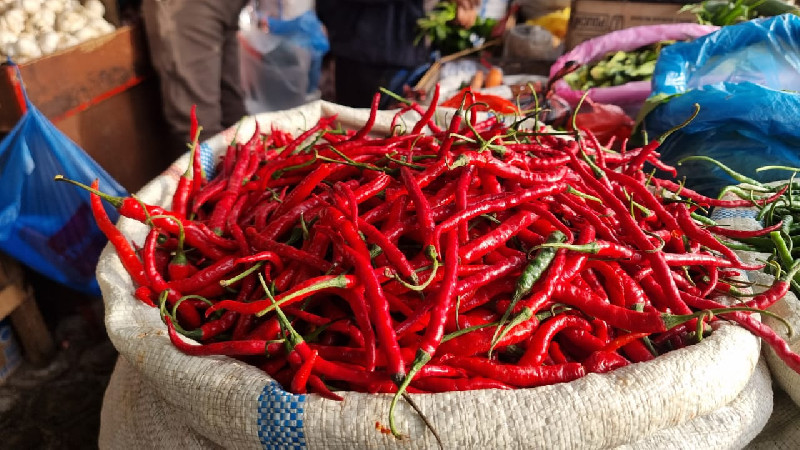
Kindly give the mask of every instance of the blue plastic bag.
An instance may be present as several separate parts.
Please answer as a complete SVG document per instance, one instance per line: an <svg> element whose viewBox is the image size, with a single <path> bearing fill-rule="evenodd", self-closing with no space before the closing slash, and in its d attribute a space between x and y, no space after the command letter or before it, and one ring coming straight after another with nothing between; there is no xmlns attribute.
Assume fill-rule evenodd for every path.
<svg viewBox="0 0 800 450"><path fill-rule="evenodd" d="M323 56L328 52L330 47L321 22L313 11L308 11L291 20L285 20L269 17L268 21L270 33L286 38L296 45L309 51L311 55L311 66L309 73L308 93L313 92L318 88L322 65Z"/></svg>
<svg viewBox="0 0 800 450"><path fill-rule="evenodd" d="M651 96L647 99L648 107L656 106L643 117L641 125L651 138L659 136L690 118L697 104L700 108L697 116L687 125L668 136L659 149L665 163L674 164L687 156L702 155L716 159L735 170L757 180L765 182L788 178L789 172L777 170L755 172L756 168L766 165L785 165L800 167L800 128L796 125L800 112L800 17L788 14L727 26L692 42L673 44L662 51L654 72ZM738 183L719 168L707 162L687 161L677 167L679 176L686 176L687 186L707 195L717 195L724 186Z"/></svg>
<svg viewBox="0 0 800 450"><path fill-rule="evenodd" d="M91 212L88 192L75 186L53 180L57 174L88 184L97 178L101 190L115 196L126 196L127 192L87 154L53 125L25 96L27 110L12 130L0 143L0 249L30 268L59 283L89 295L101 296L95 276L97 261L107 239L97 227ZM112 220L118 219L118 213L110 205L107 210Z"/></svg>

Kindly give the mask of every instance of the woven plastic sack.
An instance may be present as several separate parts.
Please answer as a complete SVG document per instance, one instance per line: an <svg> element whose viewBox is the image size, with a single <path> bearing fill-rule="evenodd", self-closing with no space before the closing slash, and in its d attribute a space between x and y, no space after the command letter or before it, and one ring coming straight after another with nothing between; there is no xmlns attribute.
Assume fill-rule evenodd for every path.
<svg viewBox="0 0 800 450"><path fill-rule="evenodd" d="M56 174L88 184L98 178L100 188L113 195L126 196L127 192L97 163L88 154L53 125L32 103L23 89L26 111L11 131L0 141L0 249L39 273L61 284L90 295L99 296L100 292L95 276L95 269L100 253L108 240L95 224L90 208L88 192L53 180ZM107 209L110 217L117 218L117 213L110 205ZM17 69L16 76L22 78Z"/></svg>
<svg viewBox="0 0 800 450"><path fill-rule="evenodd" d="M794 352L800 353L800 334L796 331L800 329L800 301L794 293L790 291L787 295L769 308L770 311L785 319L794 331L793 335L789 335L787 326L772 316L765 316L761 319L787 341ZM796 404L800 406L800 375L788 367L775 353L771 348L765 347L764 353L774 378L777 383ZM738 208L734 209L717 209L711 217L721 225L739 230L757 230L762 228L761 224L756 218L756 209ZM769 285L775 281L773 276L763 272L749 272L748 277L751 282L760 285ZM770 255L750 252L739 252L744 262L755 263L765 260ZM800 423L797 429L800 438Z"/></svg>
<svg viewBox="0 0 800 450"><path fill-rule="evenodd" d="M748 445L748 449L790 450L796 448L800 438L800 383L800 375L788 367L769 346L762 346L762 352L776 387L773 413L768 423L758 436ZM793 336L789 336L785 325L774 317L763 315L761 320L787 341L794 352L800 352L800 336L797 332L800 328L800 301L792 291L768 309L786 320L794 331ZM711 217L722 226L740 230L757 230L763 227L756 217L756 210L751 208L722 209L717 207ZM774 276L762 272L749 272L748 277L750 282L766 286L774 282ZM753 263L765 260L769 255L750 252L738 252L744 262ZM731 195L725 198L735 198Z"/></svg>
<svg viewBox="0 0 800 450"><path fill-rule="evenodd" d="M584 41L557 59L550 69L551 78L571 60L580 64L586 64L599 59L608 53L614 51L629 51L664 40L684 40L696 38L718 30L717 26L688 23L676 23L674 24L665 24L638 26L615 31ZM635 81L616 86L590 88L588 92L571 88L563 79L555 82L553 87L555 94L565 99L572 107L576 106L584 94L595 102L620 106L630 115L634 117L651 92L651 81Z"/></svg>
<svg viewBox="0 0 800 450"><path fill-rule="evenodd" d="M790 14L758 19L724 27L716 32L687 43L677 43L664 49L657 63L653 77L653 91L644 109L652 108L642 119L643 128L649 136L659 136L687 121L699 105L699 112L689 123L670 134L659 148L662 160L673 165L687 156L701 155L713 158L738 172L762 182L779 180L784 175L779 171L755 172L755 168L766 165L780 165L797 166L800 162L799 133L796 118L800 112L800 17ZM687 187L710 196L716 196L724 186L737 182L724 171L703 161L686 161L677 167L678 175L687 178Z"/></svg>
<svg viewBox="0 0 800 450"><path fill-rule="evenodd" d="M184 355L172 345L157 311L132 298L133 284L109 245L101 257L97 270L106 308L106 326L111 340L121 355L104 398L99 439L100 449L195 448L285 448L289 449L436 448L436 441L417 414L402 401L395 412L398 428L409 436L401 441L380 430L387 425L390 396L345 392L341 403L313 395L295 395L283 390L273 379L255 367L227 357L196 357ZM701 343L665 354L651 362L627 366L605 374L591 374L572 382L534 388L503 391L492 390L415 395L416 402L440 434L446 448L741 448L763 428L772 409L772 389L765 369L759 365L760 342L748 332L734 325L723 324ZM293 110L256 116L262 130L274 126L295 133L311 125L322 115L336 114L344 126L357 126L365 121L369 112L318 102ZM144 201L167 204L180 173L189 161L185 154L171 169L145 186L137 195ZM147 230L141 223L122 218L118 227L135 242L142 242ZM232 136L230 130L207 141L210 148L219 153ZM388 131L392 112L382 111L376 123L378 130ZM252 119L243 124L239 135L248 136L255 130Z"/></svg>

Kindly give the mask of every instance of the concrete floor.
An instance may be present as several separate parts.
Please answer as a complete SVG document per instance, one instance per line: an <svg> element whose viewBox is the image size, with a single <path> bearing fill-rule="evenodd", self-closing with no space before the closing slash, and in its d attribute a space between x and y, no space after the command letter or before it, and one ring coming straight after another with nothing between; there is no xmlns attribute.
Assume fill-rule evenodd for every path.
<svg viewBox="0 0 800 450"><path fill-rule="evenodd" d="M50 329L58 350L51 361L43 367L33 367L25 360L0 387L0 449L89 449L96 448L103 394L107 385L117 357L117 352L108 339L103 324L102 303L101 299L90 299L72 304L72 308L62 305L59 317L51 321ZM40 308L45 312L48 305L37 297Z"/></svg>

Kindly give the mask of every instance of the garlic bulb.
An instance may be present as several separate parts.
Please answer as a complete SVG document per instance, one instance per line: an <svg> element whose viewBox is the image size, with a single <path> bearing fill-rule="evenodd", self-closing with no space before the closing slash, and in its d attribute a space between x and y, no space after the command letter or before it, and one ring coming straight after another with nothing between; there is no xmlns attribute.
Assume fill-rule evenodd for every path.
<svg viewBox="0 0 800 450"><path fill-rule="evenodd" d="M59 44L62 39L62 35L58 32L54 31L49 31L43 33L38 36L37 41L43 55L44 54L49 54L55 52L58 48Z"/></svg>
<svg viewBox="0 0 800 450"><path fill-rule="evenodd" d="M105 13L105 7L103 3L99 0L87 0L83 5L84 10L88 16L96 18L102 18Z"/></svg>
<svg viewBox="0 0 800 450"><path fill-rule="evenodd" d="M62 34L61 39L58 45L57 49L61 50L67 48L77 45L79 41L76 37L70 34Z"/></svg>
<svg viewBox="0 0 800 450"><path fill-rule="evenodd" d="M29 17L26 29L42 32L53 31L55 26L56 18L56 13L50 10L42 9L35 15Z"/></svg>
<svg viewBox="0 0 800 450"><path fill-rule="evenodd" d="M42 4L42 10L49 10L55 13L59 13L65 10L65 2L62 0L44 0Z"/></svg>
<svg viewBox="0 0 800 450"><path fill-rule="evenodd" d="M117 29L110 23L102 18L95 18L90 20L89 25L88 23L87 28L91 28L97 31L98 35L103 35L111 33Z"/></svg>
<svg viewBox="0 0 800 450"><path fill-rule="evenodd" d="M96 29L89 27L85 27L72 34L79 42L83 42L96 37L100 35Z"/></svg>
<svg viewBox="0 0 800 450"><path fill-rule="evenodd" d="M35 58L41 56L41 50L34 35L30 34L20 34L16 43L16 52L19 58Z"/></svg>
<svg viewBox="0 0 800 450"><path fill-rule="evenodd" d="M19 4L20 8L28 14L31 15L37 14L41 9L42 4L41 0L19 0Z"/></svg>
<svg viewBox="0 0 800 450"><path fill-rule="evenodd" d="M6 11L2 17L5 24L5 29L10 32L17 34L19 34L23 32L25 28L26 18L26 13L21 9L13 8Z"/></svg>
<svg viewBox="0 0 800 450"><path fill-rule="evenodd" d="M88 21L87 17L81 13L75 10L66 10L58 15L56 19L56 30L66 33L75 33L87 26Z"/></svg>

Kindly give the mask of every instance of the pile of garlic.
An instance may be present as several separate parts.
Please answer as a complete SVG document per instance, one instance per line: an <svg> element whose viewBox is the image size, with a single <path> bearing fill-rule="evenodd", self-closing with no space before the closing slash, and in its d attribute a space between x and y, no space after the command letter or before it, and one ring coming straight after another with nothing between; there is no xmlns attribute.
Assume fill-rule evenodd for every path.
<svg viewBox="0 0 800 450"><path fill-rule="evenodd" d="M116 28L104 19L105 5L99 0L86 0L82 2L78 0L0 0L0 59L5 60L8 56L17 63L21 63L73 46L90 39L113 32Z"/></svg>

